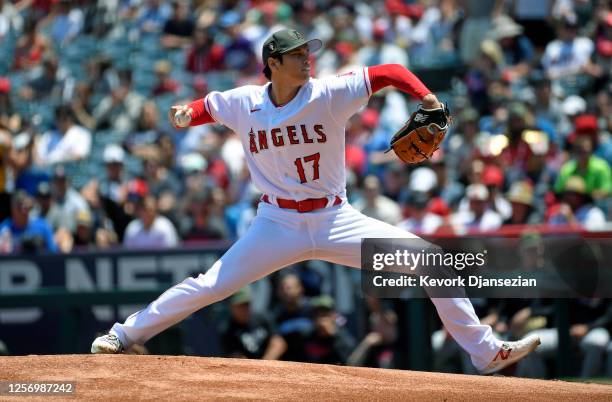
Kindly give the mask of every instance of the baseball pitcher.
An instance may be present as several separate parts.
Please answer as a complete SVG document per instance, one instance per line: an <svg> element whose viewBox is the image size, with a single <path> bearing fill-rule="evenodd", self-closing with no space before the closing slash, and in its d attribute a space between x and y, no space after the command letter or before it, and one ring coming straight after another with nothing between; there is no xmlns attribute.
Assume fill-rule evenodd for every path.
<svg viewBox="0 0 612 402"><path fill-rule="evenodd" d="M285 29L272 34L263 45L264 74L270 82L262 86L249 85L222 92L214 92L187 105L173 106L169 114L175 128L212 123L223 124L240 135L252 179L263 195L256 216L247 232L204 274L186 279L168 290L144 309L131 315L124 323L116 323L107 335L98 338L92 343L91 353L119 353L134 344L141 344L200 309L229 296L244 286L286 266L310 259L318 259L357 268L361 267L361 238L416 238L413 234L359 213L347 202L345 186L345 126L348 119L368 102L370 96L385 87L392 86L419 98L422 104L409 121L394 137L390 146L404 162L417 163L429 157L441 142L449 123L448 111L417 77L401 65L379 65L324 79L310 78L309 55L323 46L319 39L306 40L297 30ZM474 366L485 374L494 373L515 362L534 350L540 342L536 336L513 342L503 342L494 336L490 327L481 324L468 298L431 298L443 323L453 337L470 355Z"/></svg>

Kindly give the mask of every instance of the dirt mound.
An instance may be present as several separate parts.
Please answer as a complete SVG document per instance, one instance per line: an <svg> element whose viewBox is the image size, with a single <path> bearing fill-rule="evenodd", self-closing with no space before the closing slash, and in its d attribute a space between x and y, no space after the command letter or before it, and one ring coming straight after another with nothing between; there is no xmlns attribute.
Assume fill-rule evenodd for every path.
<svg viewBox="0 0 612 402"><path fill-rule="evenodd" d="M477 401L506 400L580 400L597 401L612 400L612 386L499 377L491 377L319 365L285 362L179 356L83 355L0 357L0 381L76 381L76 397L86 400L184 399L195 400L225 399L320 400L417 400L421 401L462 400ZM40 396L40 401L48 397Z"/></svg>

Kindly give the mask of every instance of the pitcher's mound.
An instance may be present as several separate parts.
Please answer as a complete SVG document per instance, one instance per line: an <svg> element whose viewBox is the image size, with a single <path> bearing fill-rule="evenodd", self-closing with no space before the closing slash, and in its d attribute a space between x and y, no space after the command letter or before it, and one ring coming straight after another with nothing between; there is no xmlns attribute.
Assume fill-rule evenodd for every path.
<svg viewBox="0 0 612 402"><path fill-rule="evenodd" d="M515 400L612 401L612 386L499 377L490 377L307 364L287 362L178 356L96 355L72 355L38 356L0 357L0 381L72 381L76 383L76 398L87 400L181 399L200 400L220 399L331 400L416 400L423 401L464 400L468 401Z"/></svg>

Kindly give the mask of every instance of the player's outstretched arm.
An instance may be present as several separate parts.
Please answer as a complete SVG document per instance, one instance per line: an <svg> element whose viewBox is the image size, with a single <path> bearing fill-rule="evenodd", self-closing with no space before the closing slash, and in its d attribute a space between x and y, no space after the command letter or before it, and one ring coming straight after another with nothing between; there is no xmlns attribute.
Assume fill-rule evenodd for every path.
<svg viewBox="0 0 612 402"><path fill-rule="evenodd" d="M175 105L170 108L169 113L169 119L174 128L185 128L191 126L195 126L215 122L214 118L209 113L204 106L204 99L199 99L186 105Z"/></svg>
<svg viewBox="0 0 612 402"><path fill-rule="evenodd" d="M368 68L368 76L373 93L374 93L388 86L392 86L401 91L408 93L422 101L423 108L428 109L433 109L440 108L441 105L437 98L423 83L419 78L406 68L398 64L385 64L374 66Z"/></svg>

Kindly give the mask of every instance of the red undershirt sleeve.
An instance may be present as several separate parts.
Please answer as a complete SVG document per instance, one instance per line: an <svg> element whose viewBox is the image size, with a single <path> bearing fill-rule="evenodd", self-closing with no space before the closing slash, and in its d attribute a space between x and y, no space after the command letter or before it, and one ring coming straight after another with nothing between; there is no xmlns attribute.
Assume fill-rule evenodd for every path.
<svg viewBox="0 0 612 402"><path fill-rule="evenodd" d="M386 86L392 86L402 91L421 99L432 92L410 71L404 67L398 64L386 64L368 67L368 75L373 94Z"/></svg>
<svg viewBox="0 0 612 402"><path fill-rule="evenodd" d="M190 103L188 106L193 109L191 123L190 121L190 126L196 126L204 124L211 123L215 122L214 118L213 118L205 106L206 98L202 98L204 99L199 99Z"/></svg>

